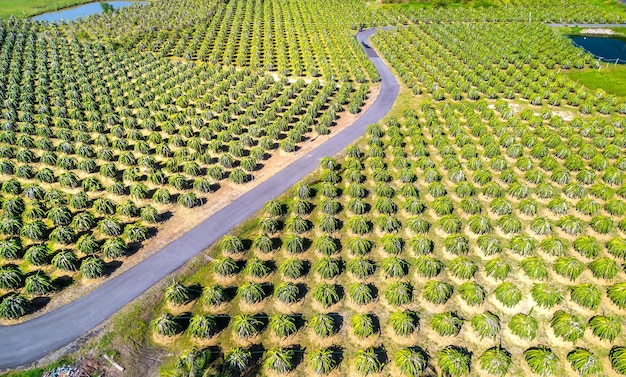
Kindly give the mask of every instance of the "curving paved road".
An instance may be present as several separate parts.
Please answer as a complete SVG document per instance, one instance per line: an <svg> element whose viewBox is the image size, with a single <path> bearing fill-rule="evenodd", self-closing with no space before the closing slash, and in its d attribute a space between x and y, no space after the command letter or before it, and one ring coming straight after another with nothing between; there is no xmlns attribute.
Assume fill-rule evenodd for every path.
<svg viewBox="0 0 626 377"><path fill-rule="evenodd" d="M399 84L389 68L369 45L369 38L377 29L370 29L358 32L356 37L377 69L382 80L380 94L372 106L354 123L309 153L303 156L265 182L239 198L191 230L139 264L118 276L109 280L88 294L56 310L18 325L0 327L0 370L27 365L72 342L108 318L155 284L212 244L236 226L259 210L266 202L282 193L317 167L322 157L335 155L362 135L369 124L378 122L392 107L399 92Z"/></svg>

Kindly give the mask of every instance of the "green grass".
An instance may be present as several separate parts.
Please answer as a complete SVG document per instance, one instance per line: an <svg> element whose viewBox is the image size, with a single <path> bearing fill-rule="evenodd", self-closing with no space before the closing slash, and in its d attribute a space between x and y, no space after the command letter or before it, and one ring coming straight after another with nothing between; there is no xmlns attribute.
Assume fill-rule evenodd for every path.
<svg viewBox="0 0 626 377"><path fill-rule="evenodd" d="M19 18L23 18L68 7L93 1L94 0L22 0L18 1L14 0L0 0L0 18L9 18L11 15Z"/></svg>
<svg viewBox="0 0 626 377"><path fill-rule="evenodd" d="M40 377L45 373L53 370L60 366L65 365L71 365L75 362L72 358L63 357L43 368L36 368L27 370L19 371L11 371L4 373L0 374L0 377Z"/></svg>
<svg viewBox="0 0 626 377"><path fill-rule="evenodd" d="M602 68L598 70L596 69L587 69L580 71L574 71L566 73L571 79L588 88L593 89L603 89L608 93L620 96L626 96L626 65L614 65L609 63L607 68L607 63L602 63Z"/></svg>

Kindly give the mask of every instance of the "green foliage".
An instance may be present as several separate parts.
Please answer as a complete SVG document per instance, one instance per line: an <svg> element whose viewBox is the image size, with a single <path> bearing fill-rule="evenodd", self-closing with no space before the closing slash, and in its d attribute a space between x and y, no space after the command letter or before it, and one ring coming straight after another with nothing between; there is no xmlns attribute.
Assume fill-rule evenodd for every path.
<svg viewBox="0 0 626 377"><path fill-rule="evenodd" d="M326 375L330 373L337 365L336 359L333 354L333 350L329 348L325 348L323 349L317 349L312 351L308 353L307 359L310 366L316 374L321 375Z"/></svg>
<svg viewBox="0 0 626 377"><path fill-rule="evenodd" d="M494 258L487 261L485 265L485 269L487 273L487 275L492 277L497 280L505 280L511 270L511 266L502 259L500 258Z"/></svg>
<svg viewBox="0 0 626 377"><path fill-rule="evenodd" d="M424 286L422 290L422 297L429 302L434 304L441 305L445 304L449 299L454 291L454 287L450 284L441 281L435 280L429 280Z"/></svg>
<svg viewBox="0 0 626 377"><path fill-rule="evenodd" d="M595 310L599 307L602 296L602 292L594 285L586 283L587 284L582 284L571 287L571 297L572 301L583 307Z"/></svg>
<svg viewBox="0 0 626 377"><path fill-rule="evenodd" d="M165 299L169 302L175 305L182 305L190 301L191 295L190 289L177 281L173 281L168 287L165 291Z"/></svg>
<svg viewBox="0 0 626 377"><path fill-rule="evenodd" d="M414 264L418 274L424 277L428 277L429 278L437 276L442 270L444 266L441 261L433 257L420 255L415 259Z"/></svg>
<svg viewBox="0 0 626 377"><path fill-rule="evenodd" d="M621 309L626 308L626 282L621 282L610 286L607 289L607 294L610 300Z"/></svg>
<svg viewBox="0 0 626 377"><path fill-rule="evenodd" d="M552 350L543 346L528 348L524 353L524 357L532 372L540 376L551 376L557 371L559 360L558 356L552 352Z"/></svg>
<svg viewBox="0 0 626 377"><path fill-rule="evenodd" d="M427 353L422 349L418 347L412 347L408 348L402 348L395 352L394 359L394 363L404 376L411 377L418 377L422 375L427 368L429 359Z"/></svg>
<svg viewBox="0 0 626 377"><path fill-rule="evenodd" d="M276 348L269 350L266 354L266 358L263 363L263 366L276 373L281 374L286 374L290 372L293 366L294 349Z"/></svg>
<svg viewBox="0 0 626 377"><path fill-rule="evenodd" d="M612 368L619 374L626 375L626 347L620 346L614 346L609 353L609 360L610 358Z"/></svg>
<svg viewBox="0 0 626 377"><path fill-rule="evenodd" d="M166 313L162 315L153 319L150 324L150 327L160 335L170 337L176 335L180 330L180 325L176 318L169 313Z"/></svg>
<svg viewBox="0 0 626 377"><path fill-rule="evenodd" d="M512 356L507 350L502 348L498 346L487 349L479 358L481 368L491 375L500 376L505 376L507 373L512 361Z"/></svg>
<svg viewBox="0 0 626 377"><path fill-rule="evenodd" d="M509 328L513 334L523 339L527 339L532 340L536 337L537 331L539 327L539 322L533 317L529 314L518 313L512 317L509 322Z"/></svg>
<svg viewBox="0 0 626 377"><path fill-rule="evenodd" d="M448 269L455 277L462 279L471 279L478 270L478 266L473 262L469 259L465 257L458 257L449 262Z"/></svg>
<svg viewBox="0 0 626 377"><path fill-rule="evenodd" d="M621 323L619 317L615 316L596 315L589 320L588 326L592 331L594 335L598 337L602 340L608 340L613 343L617 337L621 332Z"/></svg>
<svg viewBox="0 0 626 377"><path fill-rule="evenodd" d="M586 327L579 317L571 313L566 312L562 310L557 310L554 314L550 322L552 328L556 336L560 337L566 340L574 343L583 336Z"/></svg>
<svg viewBox="0 0 626 377"><path fill-rule="evenodd" d="M355 355L354 362L355 367L358 373L363 376L372 374L377 373L381 371L384 365L380 360L380 358L376 351L373 347L363 350L357 350Z"/></svg>
<svg viewBox="0 0 626 377"><path fill-rule="evenodd" d="M16 319L25 315L29 312L30 308L30 302L25 298L19 295L15 294L10 294L3 297L0 303L0 318L9 319Z"/></svg>
<svg viewBox="0 0 626 377"><path fill-rule="evenodd" d="M505 282L500 284L496 287L494 291L496 299L502 303L506 307L513 307L517 305L521 301L522 297L522 293L520 289L515 285L509 282Z"/></svg>
<svg viewBox="0 0 626 377"><path fill-rule="evenodd" d="M464 320L455 313L451 312L444 312L433 315L431 322L431 327L441 336L457 336L461 330Z"/></svg>
<svg viewBox="0 0 626 377"><path fill-rule="evenodd" d="M374 316L371 314L355 314L350 317L350 322L352 330L355 336L361 339L374 335L375 331L377 331L374 321Z"/></svg>
<svg viewBox="0 0 626 377"><path fill-rule="evenodd" d="M286 338L291 335L295 334L297 330L297 326L294 317L290 315L284 315L278 314L270 316L269 321L269 327L277 337L282 338Z"/></svg>
<svg viewBox="0 0 626 377"><path fill-rule="evenodd" d="M389 317L389 322L394 332L398 336L405 337L410 335L417 331L419 327L419 320L416 314L411 311L408 310L404 311L400 311L391 313Z"/></svg>
<svg viewBox="0 0 626 377"><path fill-rule="evenodd" d="M261 328L262 322L253 316L249 314L241 314L233 316L232 321L232 329L234 334L241 339L245 339L253 337L259 333Z"/></svg>
<svg viewBox="0 0 626 377"><path fill-rule="evenodd" d="M469 305L474 306L478 306L483 304L486 294L486 293L483 287L476 283L472 281L461 284L458 288L459 293L462 299Z"/></svg>
<svg viewBox="0 0 626 377"><path fill-rule="evenodd" d="M610 258L606 257L602 257L595 260L588 264L589 269L592 271L594 277L609 280L613 279L616 276L620 269L618 263L614 260Z"/></svg>
<svg viewBox="0 0 626 377"><path fill-rule="evenodd" d="M331 315L319 313L317 313L309 320L308 325L314 332L317 336L325 338L330 336L334 334L336 325L335 321Z"/></svg>
<svg viewBox="0 0 626 377"><path fill-rule="evenodd" d="M602 361L595 355L589 351L585 349L581 348L577 348L567 354L567 359L571 364L572 368L582 377L591 376L597 376L602 375L603 371Z"/></svg>
<svg viewBox="0 0 626 377"><path fill-rule="evenodd" d="M332 305L337 303L340 299L337 289L334 285L324 283L317 286L313 291L313 296L316 301L320 303L323 307L327 308Z"/></svg>
<svg viewBox="0 0 626 377"><path fill-rule="evenodd" d="M455 377L460 376L469 375L471 368L471 358L472 356L470 352L464 348L450 345L438 351L438 364L444 374Z"/></svg>
<svg viewBox="0 0 626 377"><path fill-rule="evenodd" d="M245 282L238 287L237 293L241 300L243 302L247 304L255 304L259 303L265 299L265 292L262 285L258 283L250 282Z"/></svg>
<svg viewBox="0 0 626 377"><path fill-rule="evenodd" d="M586 266L581 262L577 259L572 257L559 257L556 261L554 265L554 270L559 274L568 278L573 281L583 272Z"/></svg>
<svg viewBox="0 0 626 377"><path fill-rule="evenodd" d="M485 312L475 316L471 319L471 323L472 327L481 338L495 338L500 331L500 320L498 316L490 312Z"/></svg>
<svg viewBox="0 0 626 377"><path fill-rule="evenodd" d="M405 282L393 282L386 288L385 293L385 297L387 301L390 305L396 306L400 306L409 304L412 300L412 288L410 284Z"/></svg>
<svg viewBox="0 0 626 377"><path fill-rule="evenodd" d="M540 307L549 308L559 304L563 301L563 295L559 289L555 286L542 283L534 284L531 289L531 293L534 300Z"/></svg>

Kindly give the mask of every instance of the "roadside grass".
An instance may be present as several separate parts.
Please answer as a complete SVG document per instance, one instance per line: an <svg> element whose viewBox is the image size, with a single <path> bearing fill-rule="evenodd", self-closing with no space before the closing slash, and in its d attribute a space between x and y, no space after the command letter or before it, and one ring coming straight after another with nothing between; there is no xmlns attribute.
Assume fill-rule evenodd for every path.
<svg viewBox="0 0 626 377"><path fill-rule="evenodd" d="M64 356L43 368L37 368L26 370L11 371L1 374L0 373L0 377L40 377L45 373L53 370L60 366L74 364L74 359Z"/></svg>
<svg viewBox="0 0 626 377"><path fill-rule="evenodd" d="M85 3L91 2L94 0L22 0L18 1L12 0L0 0L0 18L9 18L10 16L14 16L18 18L24 18L43 13Z"/></svg>
<svg viewBox="0 0 626 377"><path fill-rule="evenodd" d="M569 78L590 89L604 89L607 93L619 96L626 96L626 65L618 65L603 63L601 69L587 69L580 71L564 72Z"/></svg>

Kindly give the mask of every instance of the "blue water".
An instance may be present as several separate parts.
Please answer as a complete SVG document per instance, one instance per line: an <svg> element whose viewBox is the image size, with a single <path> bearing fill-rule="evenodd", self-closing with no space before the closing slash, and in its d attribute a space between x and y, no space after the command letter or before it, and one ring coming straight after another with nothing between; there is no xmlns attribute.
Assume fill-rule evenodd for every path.
<svg viewBox="0 0 626 377"><path fill-rule="evenodd" d="M102 8L99 2L94 2L73 7L61 9L61 10L49 12L31 18L34 20L51 22L62 21L73 21L90 15L102 13ZM137 4L142 5L147 3L144 1L104 1L116 9Z"/></svg>
<svg viewBox="0 0 626 377"><path fill-rule="evenodd" d="M576 45L582 48L596 56L596 58L603 60L603 61L614 62L619 59L618 63L622 64L626 64L626 40L618 38L612 37L586 36L570 36Z"/></svg>

